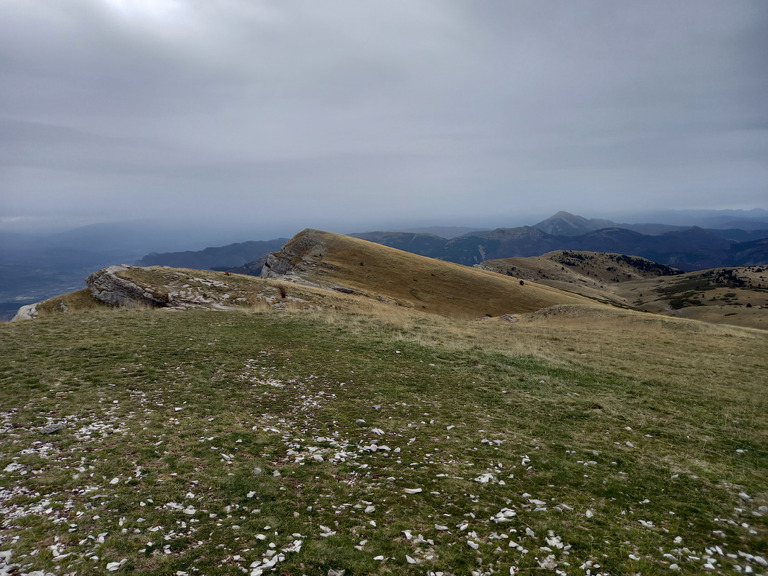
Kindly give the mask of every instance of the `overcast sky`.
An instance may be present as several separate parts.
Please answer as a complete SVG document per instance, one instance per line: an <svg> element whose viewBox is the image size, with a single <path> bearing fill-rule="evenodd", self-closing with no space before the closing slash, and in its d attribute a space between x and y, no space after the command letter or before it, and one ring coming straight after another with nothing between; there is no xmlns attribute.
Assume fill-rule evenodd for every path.
<svg viewBox="0 0 768 576"><path fill-rule="evenodd" d="M612 0L271 0L0 0L0 231L36 224L56 225L150 217L236 228L252 225L255 237L291 234L305 227L357 232L380 224L511 225L563 209L586 216L665 208L768 208L768 1L674 0L623 2Z"/></svg>

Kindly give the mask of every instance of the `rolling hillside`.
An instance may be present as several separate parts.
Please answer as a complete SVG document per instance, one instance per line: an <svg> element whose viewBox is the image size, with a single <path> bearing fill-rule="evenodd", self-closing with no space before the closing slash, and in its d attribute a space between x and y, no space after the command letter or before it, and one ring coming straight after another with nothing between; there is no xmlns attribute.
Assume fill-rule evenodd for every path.
<svg viewBox="0 0 768 576"><path fill-rule="evenodd" d="M659 264L644 258L612 253L603 253L583 251L554 251L538 257L518 258L509 258L485 261L477 266L480 268L545 284L569 292L580 294L599 301L604 301L619 306L631 307L635 304L623 294L618 286L629 281L678 275L682 271Z"/></svg>
<svg viewBox="0 0 768 576"><path fill-rule="evenodd" d="M0 325L0 573L23 576L78 574L216 575L398 575L644 574L764 574L768 556L768 409L764 387L768 344L765 332L713 325L600 306L558 305L519 316L514 324L497 317L480 322L444 317L358 295L269 279L157 267L119 271L163 297L162 286L177 287L186 299L221 297L258 286L264 300L217 310L150 308L69 307L33 320ZM348 266L331 238L325 248L340 273Z"/></svg>
<svg viewBox="0 0 768 576"><path fill-rule="evenodd" d="M503 314L525 313L560 304L592 305L589 300L545 286L499 275L491 272L424 257L359 239L315 230L305 230L292 239L280 252L271 256L264 267L263 276L270 278L291 279L329 287L341 288L406 307L451 317L470 318L499 316Z"/></svg>
<svg viewBox="0 0 768 576"><path fill-rule="evenodd" d="M484 269L523 278L614 305L667 315L764 329L768 328L768 267L755 266L715 269L686 273L642 258L616 254L578 251L557 251L538 257L491 260L479 265Z"/></svg>
<svg viewBox="0 0 768 576"><path fill-rule="evenodd" d="M656 315L604 303L529 280L534 277L584 291L643 282L697 299L710 283L728 291L743 289L741 276L714 273L697 279L646 260L618 255L565 252L507 262L509 275L429 259L365 241L307 229L269 258L262 278L223 272L162 267L112 266L88 277L89 288L40 303L37 319L0 325L0 575L116 574L264 576L268 574L442 576L520 574L764 574L768 563L768 411L765 389L768 332Z"/></svg>

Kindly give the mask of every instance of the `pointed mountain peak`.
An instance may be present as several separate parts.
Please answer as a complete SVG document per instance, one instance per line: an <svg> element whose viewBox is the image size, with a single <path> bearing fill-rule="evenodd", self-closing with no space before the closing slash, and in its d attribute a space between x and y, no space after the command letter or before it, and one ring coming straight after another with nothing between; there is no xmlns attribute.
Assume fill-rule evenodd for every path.
<svg viewBox="0 0 768 576"><path fill-rule="evenodd" d="M593 219L589 219L563 211L559 211L554 215L533 226L547 234L563 236L576 236L585 234L592 231L604 228L614 227L617 225L609 220Z"/></svg>

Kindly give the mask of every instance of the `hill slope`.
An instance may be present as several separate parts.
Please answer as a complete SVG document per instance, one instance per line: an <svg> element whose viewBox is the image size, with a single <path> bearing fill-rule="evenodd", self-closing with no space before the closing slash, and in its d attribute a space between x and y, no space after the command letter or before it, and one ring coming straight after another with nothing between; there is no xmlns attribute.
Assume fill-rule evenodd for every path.
<svg viewBox="0 0 768 576"><path fill-rule="evenodd" d="M377 306L398 307L456 318L475 318L527 313L557 305L598 306L595 302L560 290L483 270L427 258L359 239L315 230L305 230L286 244L280 252L270 255L259 278L226 272L165 267L111 266L88 276L88 290L53 298L21 311L18 318L87 308L89 302L114 306L182 309L197 308L230 309L264 307L324 309L330 307L349 310Z"/></svg>
<svg viewBox="0 0 768 576"><path fill-rule="evenodd" d="M284 246L281 251L269 257L261 275L266 277L300 281L355 292L410 308L457 318L471 318L530 312L559 304L592 305L589 300L542 285L523 282L486 271L424 257L352 237L309 229L300 233Z"/></svg>
<svg viewBox="0 0 768 576"><path fill-rule="evenodd" d="M634 306L617 288L617 284L633 280L681 274L681 271L657 263L644 258L613 253L603 253L584 251L554 251L538 257L518 258L506 258L486 261L479 265L480 268L545 284L563 290L583 295L596 300L629 307Z"/></svg>
<svg viewBox="0 0 768 576"><path fill-rule="evenodd" d="M642 258L617 254L576 251L556 251L537 257L490 260L479 265L485 269L527 279L604 302L651 312L762 329L768 328L768 267L755 266L731 268L722 268L686 273Z"/></svg>
<svg viewBox="0 0 768 576"><path fill-rule="evenodd" d="M197 574L416 575L583 574L761 574L768 556L768 398L764 391L768 344L764 333L616 310L551 309L522 316L517 323L455 321L382 304L374 314L316 311L101 310L0 325L0 571L9 574Z"/></svg>

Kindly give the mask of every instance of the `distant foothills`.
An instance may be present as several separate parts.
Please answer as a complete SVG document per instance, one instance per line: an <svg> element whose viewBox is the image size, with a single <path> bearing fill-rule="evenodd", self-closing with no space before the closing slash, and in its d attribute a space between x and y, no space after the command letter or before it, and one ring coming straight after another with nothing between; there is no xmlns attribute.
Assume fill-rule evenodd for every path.
<svg viewBox="0 0 768 576"><path fill-rule="evenodd" d="M531 226L486 230L452 227L423 228L400 231L368 231L349 235L412 253L470 266L502 258L539 256L555 250L572 250L615 253L642 257L686 272L723 267L764 265L768 263L768 210L757 209L748 211L699 211L659 213L655 223L625 224L560 212ZM0 233L0 319L8 320L20 306L84 287L85 278L92 272L112 264L133 263L143 266L161 265L259 275L268 254L279 250L289 239L256 240L193 251L150 253L153 240L161 246L162 231L138 231L123 223L91 226L50 237Z"/></svg>
<svg viewBox="0 0 768 576"><path fill-rule="evenodd" d="M685 271L692 271L719 267L760 265L768 261L768 216L765 221L731 219L723 223L729 227L708 229L695 226L677 226L665 224L618 224L607 220L589 219L564 212L559 213L532 226L474 231L451 237L451 229L412 231L379 231L349 234L356 237L420 255L470 266L492 259L538 256L556 250L574 250L616 253L643 257ZM156 253L145 256L136 263L143 266L157 265L218 270L258 275L269 250L264 250L267 243L247 242L195 252Z"/></svg>

